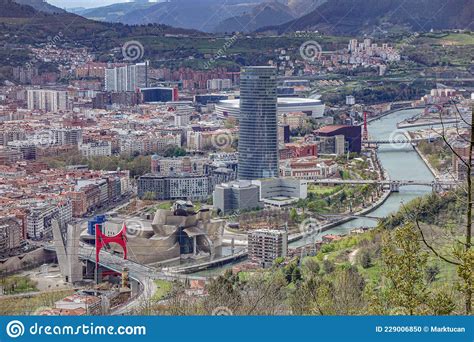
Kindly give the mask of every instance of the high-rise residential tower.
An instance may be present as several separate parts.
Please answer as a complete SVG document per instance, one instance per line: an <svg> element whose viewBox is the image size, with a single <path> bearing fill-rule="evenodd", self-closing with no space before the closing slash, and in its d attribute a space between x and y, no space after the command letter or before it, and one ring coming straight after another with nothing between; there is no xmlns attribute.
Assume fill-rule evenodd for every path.
<svg viewBox="0 0 474 342"><path fill-rule="evenodd" d="M68 109L68 96L66 91L62 91L41 89L31 89L27 91L27 101L28 109L33 110L43 110L47 112L55 112L64 111Z"/></svg>
<svg viewBox="0 0 474 342"><path fill-rule="evenodd" d="M148 72L149 62L147 61L142 63L128 65L120 67L110 68L106 69L105 74L105 90L113 92L134 92L138 90L138 88L146 88L148 85Z"/></svg>
<svg viewBox="0 0 474 342"><path fill-rule="evenodd" d="M245 67L241 70L240 93L240 114L239 118L240 126L239 141L238 145L239 155L238 178L242 180L250 180L262 178L277 177L279 173L278 156L278 134L277 111L277 79L276 68L264 66L257 66L253 67Z"/></svg>

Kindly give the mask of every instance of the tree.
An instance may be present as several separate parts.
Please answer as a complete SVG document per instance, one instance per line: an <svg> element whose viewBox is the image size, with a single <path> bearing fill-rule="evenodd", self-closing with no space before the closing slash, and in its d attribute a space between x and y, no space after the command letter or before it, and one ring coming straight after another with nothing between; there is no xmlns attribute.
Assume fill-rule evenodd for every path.
<svg viewBox="0 0 474 342"><path fill-rule="evenodd" d="M334 272L335 268L335 267L334 263L326 259L323 262L323 269L326 274L330 274L330 273Z"/></svg>
<svg viewBox="0 0 474 342"><path fill-rule="evenodd" d="M225 274L211 280L207 286L208 296L204 302L205 309L210 315L216 308L225 307L235 313L240 308L242 299L238 285L238 277L233 275L231 270L224 273Z"/></svg>
<svg viewBox="0 0 474 342"><path fill-rule="evenodd" d="M319 276L312 276L297 285L296 290L289 296L289 301L293 314L302 315L312 314L321 315L330 315L335 314L333 298L333 287L331 282Z"/></svg>
<svg viewBox="0 0 474 342"><path fill-rule="evenodd" d="M299 268L297 267L296 266L293 270L291 277L291 281L292 283L296 283L300 281L301 279L301 272Z"/></svg>
<svg viewBox="0 0 474 342"><path fill-rule="evenodd" d="M243 287L242 292L243 314L248 315L275 315L276 313L285 311L286 288L288 284L282 271L273 269L271 272L253 274Z"/></svg>
<svg viewBox="0 0 474 342"><path fill-rule="evenodd" d="M474 106L471 111L471 118L470 122L466 121L461 114L454 101L453 104L457 111L459 120L469 128L469 137L465 138L459 135L460 139L464 140L468 145L468 150L467 157L462 157L450 142L446 134L441 111L439 115L442 128L442 132L440 135L443 141L449 149L462 165L465 170L466 186L464 190L466 198L465 205L465 220L464 241L460 241L456 236L453 236L454 246L454 253L451 255L446 255L430 241L426 237L420 223L420 213L417 212L409 218L415 222L423 242L427 248L439 258L445 262L457 266L457 271L460 282L458 288L464 295L464 299L465 313L469 316L472 312L474 285L474 251L472 243L472 228L473 204L473 180L472 182L473 166L474 138ZM459 131L459 126L455 128Z"/></svg>
<svg viewBox="0 0 474 342"><path fill-rule="evenodd" d="M311 275L318 275L320 271L320 266L318 262L312 258L305 258L303 264L303 273L308 273Z"/></svg>
<svg viewBox="0 0 474 342"><path fill-rule="evenodd" d="M297 208L302 210L303 217L305 215L306 201L302 199L299 199L296 205Z"/></svg>
<svg viewBox="0 0 474 342"><path fill-rule="evenodd" d="M164 154L164 156L168 158L171 157L181 157L186 155L186 150L182 149L181 147L175 146L169 146L165 149Z"/></svg>
<svg viewBox="0 0 474 342"><path fill-rule="evenodd" d="M438 289L433 293L429 297L428 302L428 306L432 309L432 314L437 315L449 315L455 310L456 306L453 296L448 289L442 289Z"/></svg>
<svg viewBox="0 0 474 342"><path fill-rule="evenodd" d="M390 300L393 305L400 308L402 312L410 315L414 315L420 312L419 308L427 301L427 287L423 277L427 262L427 253L420 250L419 236L416 231L413 224L409 223L389 233L385 236L382 257L385 266L382 273L388 282L388 288L390 295Z"/></svg>
<svg viewBox="0 0 474 342"><path fill-rule="evenodd" d="M437 276L440 272L439 266L437 265L432 265L427 267L425 272L426 274L426 279L428 283L431 283L435 281Z"/></svg>
<svg viewBox="0 0 474 342"><path fill-rule="evenodd" d="M365 250L364 250L361 255L361 266L365 269L369 268L373 266L372 263L372 259L369 251Z"/></svg>
<svg viewBox="0 0 474 342"><path fill-rule="evenodd" d="M298 214L295 208L291 208L290 213L290 218L291 222L298 222Z"/></svg>
<svg viewBox="0 0 474 342"><path fill-rule="evenodd" d="M365 286L365 280L359 273L356 267L351 266L347 268L341 268L336 271L334 281L334 308L337 315L352 315L360 313L363 309L365 305L363 294Z"/></svg>

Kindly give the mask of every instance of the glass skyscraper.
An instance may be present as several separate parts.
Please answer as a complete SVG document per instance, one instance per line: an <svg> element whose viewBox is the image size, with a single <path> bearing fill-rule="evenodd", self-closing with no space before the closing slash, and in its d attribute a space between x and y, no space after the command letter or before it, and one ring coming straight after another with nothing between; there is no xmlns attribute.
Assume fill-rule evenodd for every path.
<svg viewBox="0 0 474 342"><path fill-rule="evenodd" d="M279 173L278 156L277 99L277 74L275 67L260 66L258 67L245 67L241 69L240 90L240 113L239 117L240 127L238 148L239 154L238 178L242 180L250 180L262 178L278 177Z"/></svg>

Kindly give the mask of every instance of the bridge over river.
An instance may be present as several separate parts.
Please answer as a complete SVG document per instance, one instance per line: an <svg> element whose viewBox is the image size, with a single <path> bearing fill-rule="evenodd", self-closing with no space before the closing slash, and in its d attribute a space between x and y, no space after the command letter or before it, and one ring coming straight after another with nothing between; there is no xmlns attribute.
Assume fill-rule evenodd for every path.
<svg viewBox="0 0 474 342"><path fill-rule="evenodd" d="M307 182L320 185L357 185L374 184L382 186L383 188L391 191L392 192L399 192L400 187L409 186L423 186L432 187L432 191L439 192L451 189L457 186L459 183L455 181L442 181L438 180L430 181L408 180L372 180L354 179L350 180L334 179L320 179L316 180L310 180Z"/></svg>

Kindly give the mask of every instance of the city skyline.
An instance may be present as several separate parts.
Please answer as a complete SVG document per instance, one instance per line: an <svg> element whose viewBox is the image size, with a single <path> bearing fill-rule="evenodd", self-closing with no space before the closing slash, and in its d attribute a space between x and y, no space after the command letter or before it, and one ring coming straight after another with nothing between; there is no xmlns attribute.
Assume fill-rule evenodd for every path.
<svg viewBox="0 0 474 342"><path fill-rule="evenodd" d="M472 64L474 38L466 19L474 8L469 0L420 0L415 3L402 0L346 1L175 0L154 6L144 1L92 10L59 11L40 0L0 0L0 251L0 316L0 335L35 341L32 331L48 335L49 329L41 329L42 317L31 319L21 316L44 316L59 329L76 320L89 321L101 339L123 338L112 329L109 337L103 333L104 316L148 316L138 328L149 326L147 339L164 330L168 340L188 335L156 323L161 316L193 316L188 334L211 341L225 324L259 317L257 332L244 325L245 336L229 338L252 341L273 336L278 318L269 316L301 316L320 332L328 326L316 316L339 317L356 316L370 323L356 326L374 336L396 338L396 332L384 334L384 316L391 316L390 327L403 329L399 338L428 336L433 340L443 340L451 329L465 329L459 322L473 316L474 247L472 243L474 175L474 71ZM103 6L113 1L53 0L59 6ZM368 340L353 330L335 329L326 339L345 333L346 337L332 340ZM291 325L292 317L286 327L296 337L303 330L310 341L315 331ZM235 316L209 328L204 322L216 315ZM136 340L134 326L126 320L125 338ZM429 316L420 326L416 316ZM464 331L452 331L467 340ZM60 319L54 316L87 316ZM434 332L432 320L440 322Z"/></svg>

